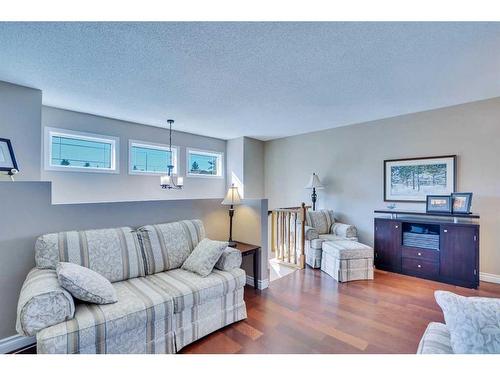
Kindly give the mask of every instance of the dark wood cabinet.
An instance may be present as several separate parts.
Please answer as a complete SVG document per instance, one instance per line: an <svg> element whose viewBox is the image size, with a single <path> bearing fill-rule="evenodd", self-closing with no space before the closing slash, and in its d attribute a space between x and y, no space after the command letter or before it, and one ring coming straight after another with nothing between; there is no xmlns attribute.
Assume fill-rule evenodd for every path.
<svg viewBox="0 0 500 375"><path fill-rule="evenodd" d="M401 251L400 247L401 231L401 222L392 220L385 220L381 221L375 220L375 263L377 268L395 272L401 272Z"/></svg>
<svg viewBox="0 0 500 375"><path fill-rule="evenodd" d="M479 256L479 228L476 226L452 225L442 225L440 237L441 244L440 253L440 275L443 281L458 285L465 286L477 285L479 281L478 262Z"/></svg>
<svg viewBox="0 0 500 375"><path fill-rule="evenodd" d="M374 225L374 236L375 266L379 269L425 278L471 288L477 288L479 284L479 225L466 223L456 223L416 219L396 219L376 218Z"/></svg>

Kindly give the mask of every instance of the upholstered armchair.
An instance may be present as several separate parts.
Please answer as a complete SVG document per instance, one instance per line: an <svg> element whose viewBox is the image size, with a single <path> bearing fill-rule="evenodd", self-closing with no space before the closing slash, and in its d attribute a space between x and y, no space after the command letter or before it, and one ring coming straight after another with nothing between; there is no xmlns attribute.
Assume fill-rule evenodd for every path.
<svg viewBox="0 0 500 375"><path fill-rule="evenodd" d="M347 240L357 241L357 230L355 226L338 222L335 220L333 211L329 210L324 210L312 211L308 210L306 214L305 239L305 249L306 263L313 268L321 268L322 248L322 243L326 241Z"/></svg>

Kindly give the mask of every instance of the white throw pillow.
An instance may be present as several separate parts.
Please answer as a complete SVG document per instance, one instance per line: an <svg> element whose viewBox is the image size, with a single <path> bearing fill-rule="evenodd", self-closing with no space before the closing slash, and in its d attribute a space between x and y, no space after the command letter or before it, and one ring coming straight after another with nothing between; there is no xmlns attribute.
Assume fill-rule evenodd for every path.
<svg viewBox="0 0 500 375"><path fill-rule="evenodd" d="M450 332L451 339L451 343L454 353L459 354L477 354L500 353L500 299L496 298L472 297L463 297L450 292L442 291L436 291L435 294L436 301L443 311L447 327Z"/></svg>
<svg viewBox="0 0 500 375"><path fill-rule="evenodd" d="M72 294L76 298L80 300L97 304L107 304L117 302L117 297L116 292L110 281L98 273L88 268L76 264L64 262L59 262L56 269L58 279L61 286Z"/></svg>
<svg viewBox="0 0 500 375"><path fill-rule="evenodd" d="M223 251L227 248L228 242L216 241L205 238L200 242L198 244L186 260L182 266L182 269L196 273L204 277L209 275L212 271L215 265L221 256Z"/></svg>

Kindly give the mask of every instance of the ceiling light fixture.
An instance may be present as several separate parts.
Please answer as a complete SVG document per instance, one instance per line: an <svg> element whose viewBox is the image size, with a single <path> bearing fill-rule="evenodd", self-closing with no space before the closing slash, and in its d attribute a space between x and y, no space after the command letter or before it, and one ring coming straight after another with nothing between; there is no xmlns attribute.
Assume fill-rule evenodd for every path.
<svg viewBox="0 0 500 375"><path fill-rule="evenodd" d="M164 189L175 189L180 190L183 186L183 177L178 176L173 173L174 166L172 164L173 157L172 150L172 125L175 121L169 118L167 121L169 125L169 142L170 162L167 166L167 175L161 176L161 187Z"/></svg>

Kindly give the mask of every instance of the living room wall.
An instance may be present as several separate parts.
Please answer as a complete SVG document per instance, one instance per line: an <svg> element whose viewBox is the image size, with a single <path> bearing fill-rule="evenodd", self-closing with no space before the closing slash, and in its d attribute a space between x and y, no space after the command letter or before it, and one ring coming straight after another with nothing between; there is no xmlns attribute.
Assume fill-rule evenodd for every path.
<svg viewBox="0 0 500 375"><path fill-rule="evenodd" d="M66 110L42 106L42 127L53 127L112 136L120 138L119 162L120 170L118 174L47 171L42 168L42 180L53 181L53 203L85 203L123 201L153 200L196 199L221 198L225 195L225 176L209 178L186 176L186 147L221 152L226 152L226 141L222 140L178 131L181 126L174 122L174 130L172 138L172 144L179 147L179 167L180 175L184 176L184 187L181 191L175 190L162 190L159 185L159 176L130 175L128 166L129 158L128 143L130 139L138 141L168 144L169 140L169 134L167 129L134 123Z"/></svg>
<svg viewBox="0 0 500 375"><path fill-rule="evenodd" d="M481 214L480 257L480 269L482 279L500 279L500 172L498 155L500 148L500 98L466 104L316 132L269 141L265 145L265 188L270 208L293 206L303 201L310 202L310 190L303 189L313 171L318 173L327 189L319 191L318 207L334 209L341 221L356 225L362 242L373 245L373 210L387 207L383 199L383 160L390 159L456 154L458 158L457 173L457 191L474 192L473 211ZM398 204L397 208L425 209L424 204Z"/></svg>
<svg viewBox="0 0 500 375"><path fill-rule="evenodd" d="M0 138L6 138L11 140L16 156L18 167L23 172L16 176L16 180L40 180L41 172L41 168L40 157L41 153L40 132L42 97L42 92L36 89L12 84L0 81ZM0 180L9 178L0 174Z"/></svg>
<svg viewBox="0 0 500 375"><path fill-rule="evenodd" d="M78 230L126 226L137 227L142 225L196 218L203 220L208 238L220 240L227 240L229 225L227 207L221 205L220 199L180 200L168 201L97 203L91 204L65 204L55 205L51 204L51 182L0 182L0 196L6 198L3 203L0 218L0 298L1 302L0 307L0 351L2 339L15 334L16 306L22 284L28 272L34 265L34 244L37 237L42 234L68 230ZM238 206L235 218L234 238L262 246L262 260L267 258L267 232L261 228L267 228L267 200L244 200L243 206ZM268 278L267 268L264 262L261 266L260 285L266 286ZM252 264L246 259L243 267L251 276Z"/></svg>

